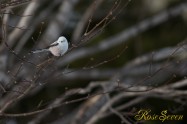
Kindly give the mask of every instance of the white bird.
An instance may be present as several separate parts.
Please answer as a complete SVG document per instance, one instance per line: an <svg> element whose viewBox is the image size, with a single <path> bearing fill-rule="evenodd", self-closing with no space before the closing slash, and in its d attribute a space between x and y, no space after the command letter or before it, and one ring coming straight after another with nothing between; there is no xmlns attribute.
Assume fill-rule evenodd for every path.
<svg viewBox="0 0 187 124"><path fill-rule="evenodd" d="M50 52L55 56L62 56L63 55L67 52L68 48L68 43L67 39L63 36L62 36L60 37L59 37L57 41L54 42L49 46L45 49L35 50L36 51L31 51L31 53L37 53L49 51Z"/></svg>

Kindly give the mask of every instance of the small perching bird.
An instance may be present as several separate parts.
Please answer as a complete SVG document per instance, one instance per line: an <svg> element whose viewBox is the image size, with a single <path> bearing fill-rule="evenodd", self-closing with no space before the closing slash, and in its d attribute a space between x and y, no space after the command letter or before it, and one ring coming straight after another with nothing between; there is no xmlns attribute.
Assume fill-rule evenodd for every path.
<svg viewBox="0 0 187 124"><path fill-rule="evenodd" d="M58 40L53 43L49 46L47 48L33 51L30 52L33 53L37 53L49 51L50 52L55 56L61 56L65 54L67 52L68 48L68 43L67 39L63 36L62 36L58 38Z"/></svg>

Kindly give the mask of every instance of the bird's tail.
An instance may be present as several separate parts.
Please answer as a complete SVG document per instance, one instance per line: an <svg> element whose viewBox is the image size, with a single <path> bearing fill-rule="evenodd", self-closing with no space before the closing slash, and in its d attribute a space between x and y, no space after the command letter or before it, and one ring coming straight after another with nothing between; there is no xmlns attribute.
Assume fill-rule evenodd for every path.
<svg viewBox="0 0 187 124"><path fill-rule="evenodd" d="M31 53L37 53L49 51L49 49L41 49L37 50L31 51Z"/></svg>

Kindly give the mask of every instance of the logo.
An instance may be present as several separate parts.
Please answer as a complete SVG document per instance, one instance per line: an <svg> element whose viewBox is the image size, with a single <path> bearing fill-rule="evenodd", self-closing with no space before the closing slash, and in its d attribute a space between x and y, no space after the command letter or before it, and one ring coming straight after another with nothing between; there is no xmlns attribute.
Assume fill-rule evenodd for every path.
<svg viewBox="0 0 187 124"><path fill-rule="evenodd" d="M157 120L164 122L165 121L171 121L178 120L176 121L183 120L183 115L179 115L169 114L167 110L164 110L159 113L161 114L155 114L151 113L151 110L149 109L145 110L147 109L142 109L140 110L139 110L135 116L134 115L135 120L140 121L144 120L144 121L148 120L146 121Z"/></svg>

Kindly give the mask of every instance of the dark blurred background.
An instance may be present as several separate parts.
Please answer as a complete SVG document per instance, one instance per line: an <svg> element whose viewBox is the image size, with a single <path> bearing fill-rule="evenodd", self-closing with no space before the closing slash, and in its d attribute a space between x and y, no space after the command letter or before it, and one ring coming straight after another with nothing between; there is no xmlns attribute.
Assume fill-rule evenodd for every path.
<svg viewBox="0 0 187 124"><path fill-rule="evenodd" d="M0 124L87 124L103 124L138 123L153 124L162 123L160 119L153 120L147 119L136 120L135 117L141 109L151 110L150 115L161 115L162 111L167 110L167 115L183 115L183 120L171 119L165 120L163 123L176 124L186 123L187 81L187 47L186 43L187 21L187 0L97 0L91 1L79 0L1 0L0 4L1 16L0 74ZM63 35L68 39L70 48L68 52L62 57L55 57L48 53L31 54L30 51L46 47Z"/></svg>

